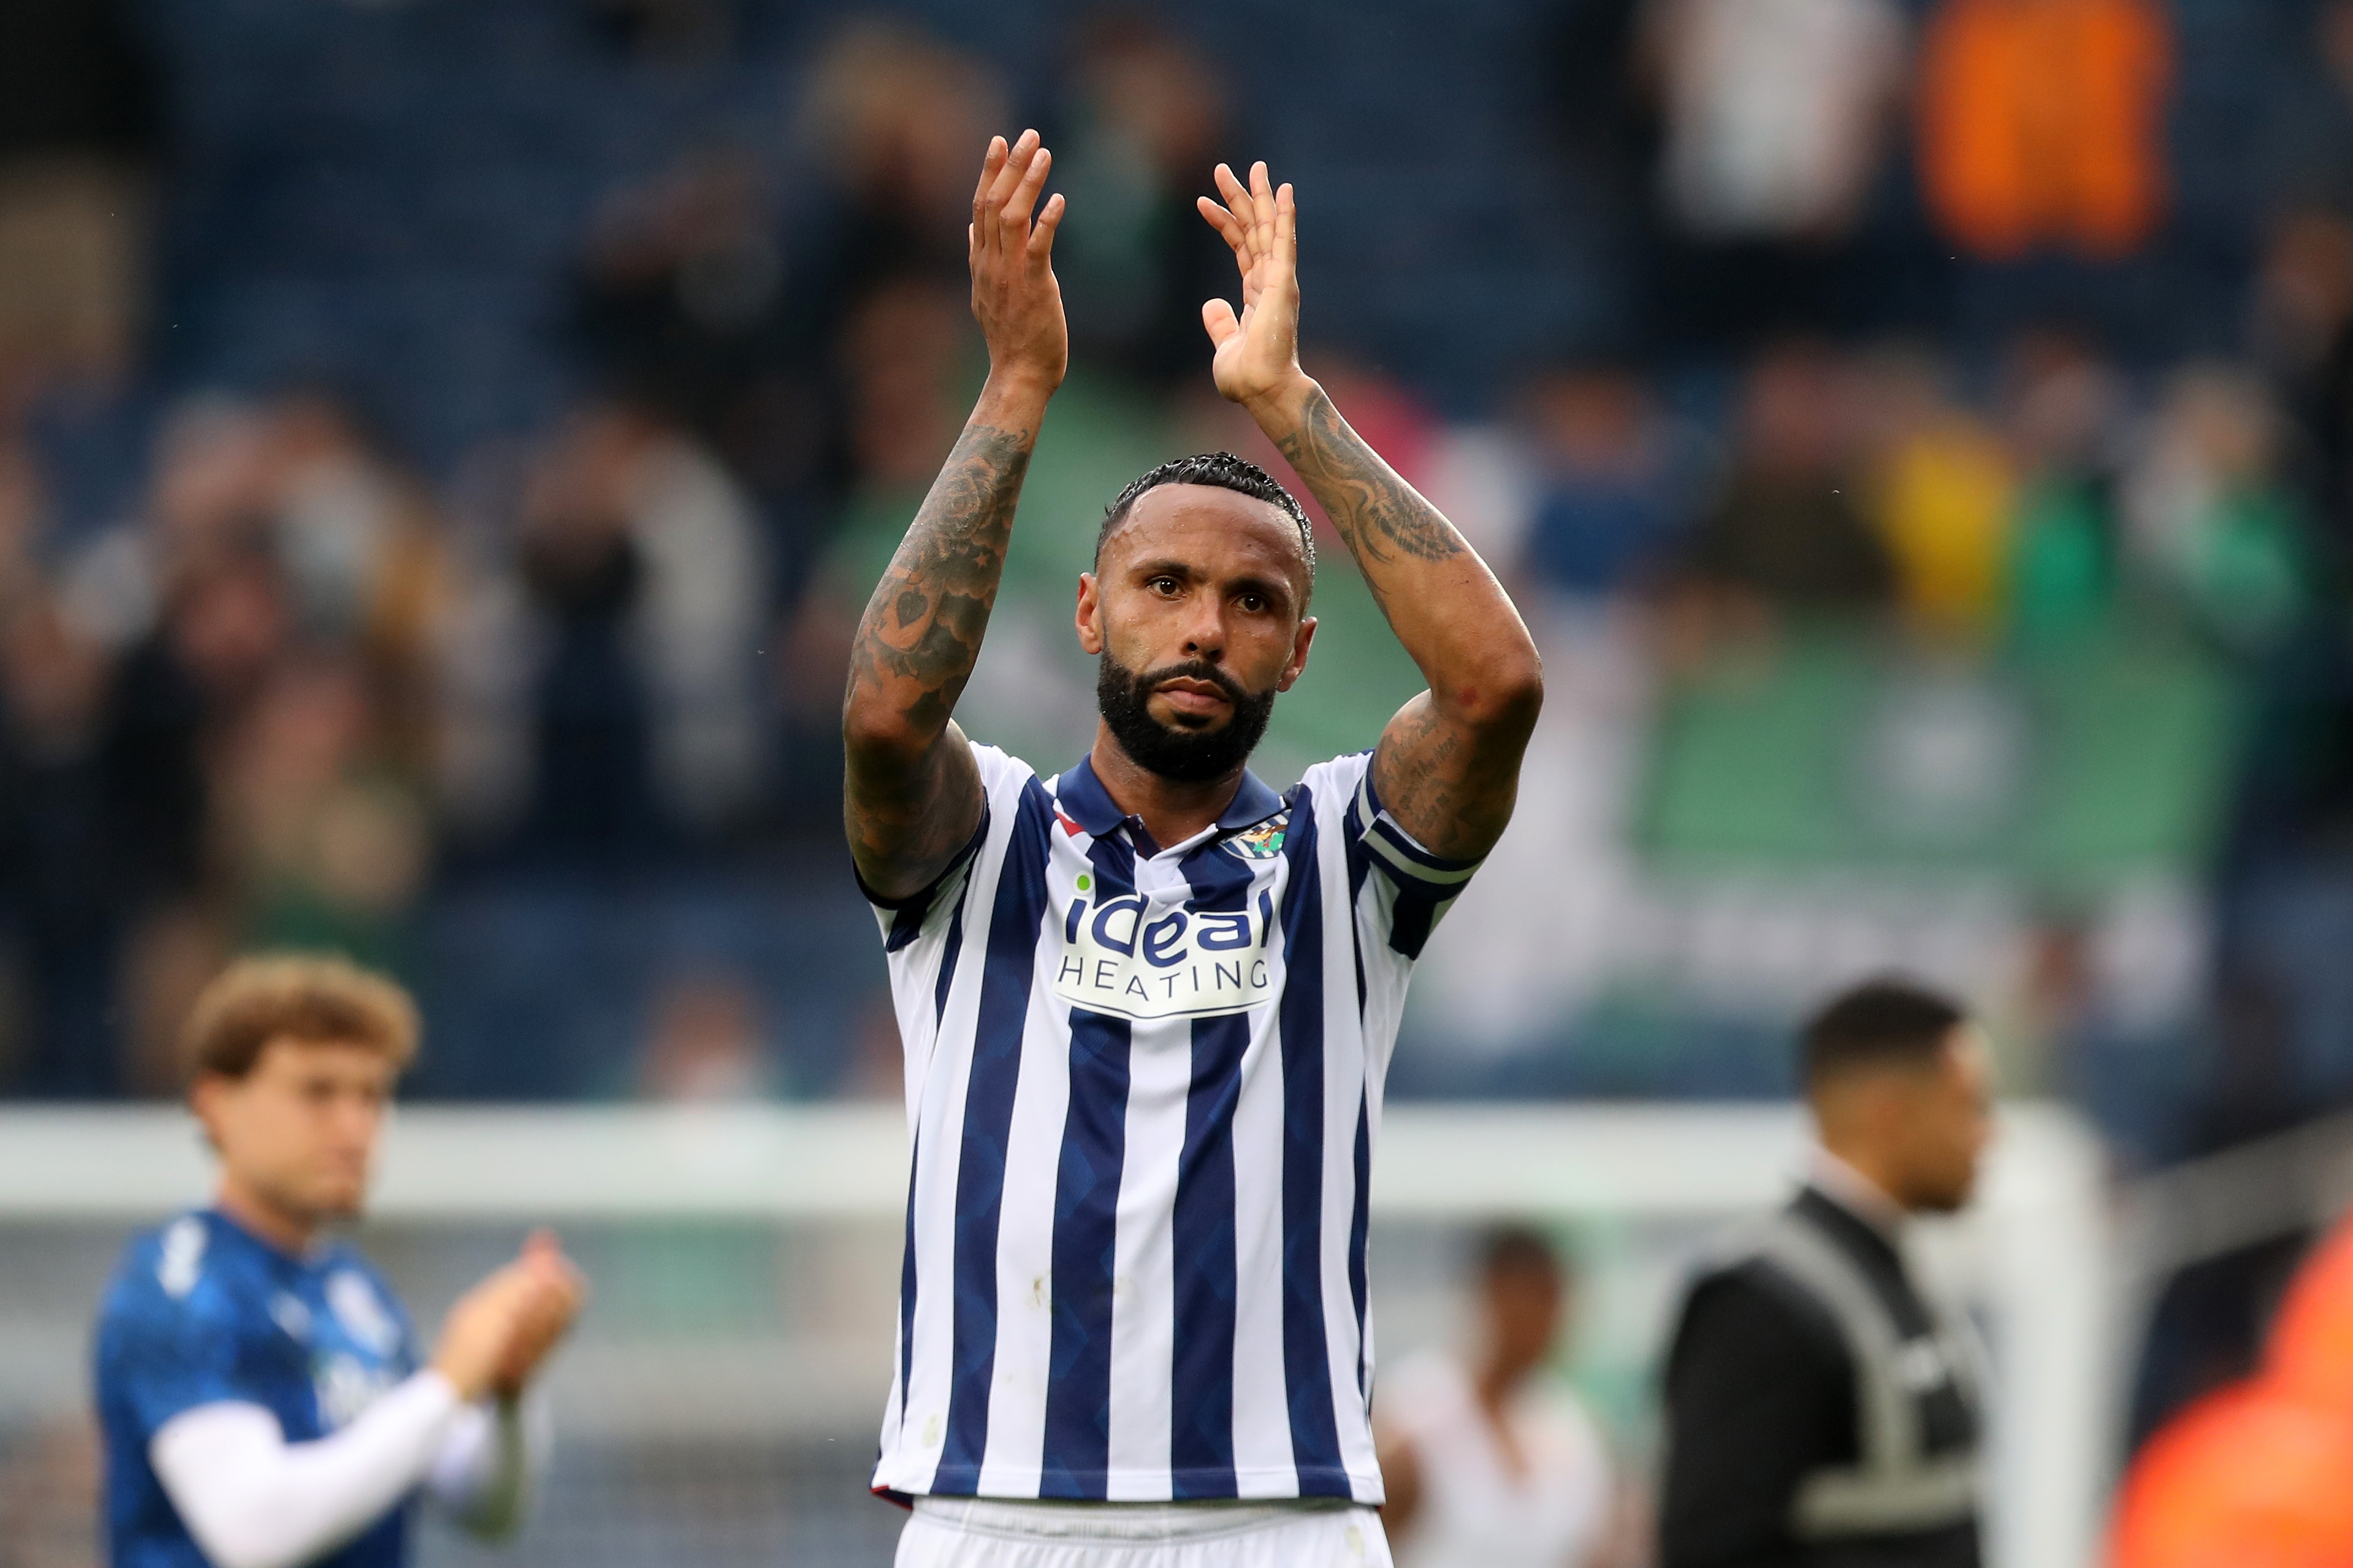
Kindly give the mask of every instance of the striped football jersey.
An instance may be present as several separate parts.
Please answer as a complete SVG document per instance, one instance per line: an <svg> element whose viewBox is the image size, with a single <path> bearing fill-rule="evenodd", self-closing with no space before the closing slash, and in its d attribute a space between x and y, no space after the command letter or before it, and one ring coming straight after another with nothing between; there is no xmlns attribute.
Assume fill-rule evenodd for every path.
<svg viewBox="0 0 2353 1568"><path fill-rule="evenodd" d="M1387 1070L1414 960L1474 866L1430 856L1381 810L1366 753L1319 764L1284 795L1249 776L1215 826L1164 850L1116 806L1085 761L1050 781L994 748L976 746L986 810L967 850L932 888L908 900L878 900L902 1041L913 1147L894 1382L882 1427L876 1489L901 1494L1123 1500L1383 1497L1366 1410L1373 1361L1366 1279L1366 1188Z"/></svg>

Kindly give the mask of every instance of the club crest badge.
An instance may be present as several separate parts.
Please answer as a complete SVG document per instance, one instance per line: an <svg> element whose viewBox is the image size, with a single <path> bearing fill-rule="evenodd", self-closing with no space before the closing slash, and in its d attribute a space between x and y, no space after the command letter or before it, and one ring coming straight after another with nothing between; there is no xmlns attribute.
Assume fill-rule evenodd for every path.
<svg viewBox="0 0 2353 1568"><path fill-rule="evenodd" d="M1288 816L1286 812L1237 834L1225 841L1224 847L1243 860L1257 861L1274 858L1281 854L1287 832Z"/></svg>

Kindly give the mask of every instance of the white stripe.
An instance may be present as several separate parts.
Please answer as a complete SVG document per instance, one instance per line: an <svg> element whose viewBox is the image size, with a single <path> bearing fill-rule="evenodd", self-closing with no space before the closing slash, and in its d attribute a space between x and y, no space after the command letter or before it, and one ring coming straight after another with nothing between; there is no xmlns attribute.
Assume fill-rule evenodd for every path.
<svg viewBox="0 0 2353 1568"><path fill-rule="evenodd" d="M1432 868L1414 859L1391 842L1379 826L1367 830L1363 840L1366 847L1410 880L1435 888L1456 886L1467 882L1479 868L1475 865L1451 868ZM1379 824L1402 837L1409 837L1385 815Z"/></svg>
<svg viewBox="0 0 2353 1568"><path fill-rule="evenodd" d="M1377 1142L1381 1085L1412 964L1388 946L1400 884L1448 898L1471 874L1421 867L1395 823L1371 817L1366 759L1322 763L1309 773L1319 840L1311 896L1322 903L1323 1084L1316 1107L1323 1134L1317 1280L1339 1452L1360 1501L1377 1497L1377 1466L1359 1389L1370 1325L1359 1329L1348 1272L1356 1185L1355 1144L1360 1106L1366 1109ZM956 1179L977 1015L996 899L1029 770L985 746L975 751L991 800L991 833L968 874L965 929L944 1018L934 1015L949 911L936 910L915 942L889 959L906 1055L909 1116L923 1130L913 1197L918 1285L906 1384L883 1425L880 1482L922 1493L936 1481L953 1377ZM1037 1496L1051 1372L1053 1218L1071 1092L1069 1012L1051 982L1085 842L1054 827L1049 835L1048 905L1036 935L1038 973L1024 1020L995 1268L998 1294L994 1373L978 1489L1002 1497ZM1191 1025L1181 1017L1133 1026L1113 1258L1107 1495L1143 1503L1169 1498L1173 1415L1190 1391L1171 1386L1176 1281L1189 1262L1175 1254L1174 1211L1192 1072ZM1279 1003L1255 1009L1229 1140L1234 1160L1236 1280L1232 1446L1237 1489L1246 1499L1297 1496L1284 1350L1282 1194L1285 1119ZM1383 867L1347 908L1347 815L1354 798L1367 826L1360 841ZM1146 893L1174 891L1176 862L1139 864L1136 880ZM1288 858L1254 865L1271 904L1278 923ZM1266 960L1279 975L1286 959L1280 927L1267 934ZM1366 992L1359 1005L1356 958L1361 942Z"/></svg>
<svg viewBox="0 0 2353 1568"><path fill-rule="evenodd" d="M965 1107L987 945L994 911L993 893L1010 838L1012 817L1000 810L973 872L976 881L966 904L962 949L935 1047L923 1073L911 1073L907 1092L920 1136L913 1188L917 1283L914 1335L903 1426L897 1445L885 1444L885 1455L897 1463L877 1472L882 1481L913 1491L928 1490L941 1455L952 1381L955 1193ZM934 1003L917 984L902 989L896 999L902 1020Z"/></svg>
<svg viewBox="0 0 2353 1568"><path fill-rule="evenodd" d="M1335 940L1327 942L1324 1000L1325 1028L1322 1210L1320 1237L1321 1293L1335 1419L1342 1462L1354 1477L1376 1477L1379 1470L1358 1384L1358 1337L1348 1264L1355 1205L1355 1142L1364 1069L1363 1044L1353 1025L1358 1012L1352 922L1328 920ZM1335 835L1318 843L1323 888L1347 888L1345 837ZM1376 1491L1356 1500L1379 1501Z"/></svg>
<svg viewBox="0 0 2353 1568"><path fill-rule="evenodd" d="M988 1428L978 1487L984 1495L1036 1496L1039 1489L1051 1356L1053 1232L1060 1160L1070 1104L1069 1010L1041 987L1032 986L1026 1012L1019 1074L1008 1131L1005 1180L999 1213L997 1268L997 1326ZM1050 963L1047 931L1040 931L1035 963Z"/></svg>
<svg viewBox="0 0 2353 1568"><path fill-rule="evenodd" d="M934 1086L942 1109L926 1121L932 1134L919 1149L913 1193L917 1282L913 1345L902 1439L893 1451L901 1465L882 1479L912 1490L927 1489L936 1468L944 1438L951 1376L955 1184L965 1078L959 1062L936 1062Z"/></svg>
<svg viewBox="0 0 2353 1568"><path fill-rule="evenodd" d="M1299 1492L1289 1426L1282 1330L1282 1203L1283 1092L1278 1006L1268 1006L1253 1019L1254 1034L1245 1057L1232 1135L1237 1200L1233 1448L1239 1495L1244 1498L1292 1497ZM1284 889L1279 879L1272 890L1279 921ZM1269 946L1280 958L1284 940L1278 930Z"/></svg>

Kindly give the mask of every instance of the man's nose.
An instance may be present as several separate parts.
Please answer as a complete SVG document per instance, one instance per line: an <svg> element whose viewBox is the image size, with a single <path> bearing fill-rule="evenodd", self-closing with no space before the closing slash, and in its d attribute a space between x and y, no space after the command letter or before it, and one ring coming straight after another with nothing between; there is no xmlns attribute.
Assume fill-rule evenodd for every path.
<svg viewBox="0 0 2353 1568"><path fill-rule="evenodd" d="M1221 605L1212 599L1196 605L1187 626L1184 651L1187 657L1203 658L1214 662L1221 658L1226 637Z"/></svg>

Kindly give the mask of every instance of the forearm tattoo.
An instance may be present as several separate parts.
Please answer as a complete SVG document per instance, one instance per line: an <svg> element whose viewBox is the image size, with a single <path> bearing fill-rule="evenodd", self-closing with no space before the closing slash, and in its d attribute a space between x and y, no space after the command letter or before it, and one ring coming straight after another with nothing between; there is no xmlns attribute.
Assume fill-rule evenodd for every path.
<svg viewBox="0 0 2353 1568"><path fill-rule="evenodd" d="M1492 579L1472 561L1468 574L1456 563L1472 552L1461 534L1347 426L1324 392L1312 392L1297 426L1278 437L1277 446L1324 506L1359 564L1376 601L1431 681L1433 689L1405 705L1385 731L1374 762L1383 805L1434 854L1466 857L1481 856L1494 843L1512 813L1518 764L1534 711L1473 715L1464 700L1479 687L1497 641L1525 637ZM1504 613L1488 616L1488 595Z"/></svg>
<svg viewBox="0 0 2353 1568"><path fill-rule="evenodd" d="M860 865L871 869L925 865L953 853L972 825L955 797L961 785L976 799L968 752L937 745L977 658L1002 573L1013 517L1034 440L1031 434L976 424L966 426L869 602L855 639L845 703L846 716L881 717L916 747L902 746L883 756L863 756L851 748L846 823Z"/></svg>
<svg viewBox="0 0 2353 1568"><path fill-rule="evenodd" d="M1276 443L1285 458L1314 492L1379 593L1378 569L1402 556L1434 563L1462 553L1469 547L1451 524L1390 468L1346 423L1320 387L1312 394L1297 428L1284 434Z"/></svg>
<svg viewBox="0 0 2353 1568"><path fill-rule="evenodd" d="M974 425L964 432L874 592L861 619L849 681L849 701L881 701L915 725L943 729L975 662L997 591L1018 492L1029 459L1030 441L1024 434Z"/></svg>

